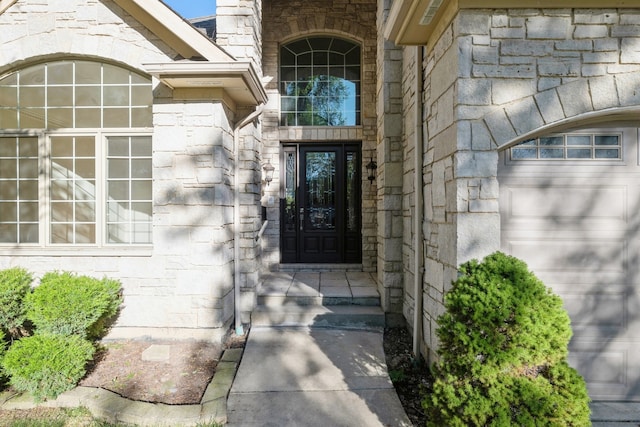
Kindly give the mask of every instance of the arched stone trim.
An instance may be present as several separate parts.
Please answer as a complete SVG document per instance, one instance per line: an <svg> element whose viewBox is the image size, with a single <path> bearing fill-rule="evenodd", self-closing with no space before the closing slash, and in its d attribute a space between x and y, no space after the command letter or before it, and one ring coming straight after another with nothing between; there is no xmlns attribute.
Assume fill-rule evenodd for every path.
<svg viewBox="0 0 640 427"><path fill-rule="evenodd" d="M25 21L19 8L11 8L0 15L0 32L2 32L2 52L0 52L0 64L15 64L27 61L32 58L67 55L73 57L96 58L96 53L100 53L100 59L128 64L129 68L143 69L143 63L162 62L174 57L178 54L148 30L140 25L132 27L132 18L123 10L108 3L97 2L89 7L75 10L75 5L63 5L60 10L39 9L29 12L29 20ZM69 22L73 22L73 26L69 29ZM15 24L22 21L21 25Z"/></svg>
<svg viewBox="0 0 640 427"><path fill-rule="evenodd" d="M483 122L496 148L501 148L541 134L564 130L584 124L589 125L607 120L624 120L640 110L640 72L636 72L609 76L603 76L572 81L565 84L521 99L500 107L483 117Z"/></svg>

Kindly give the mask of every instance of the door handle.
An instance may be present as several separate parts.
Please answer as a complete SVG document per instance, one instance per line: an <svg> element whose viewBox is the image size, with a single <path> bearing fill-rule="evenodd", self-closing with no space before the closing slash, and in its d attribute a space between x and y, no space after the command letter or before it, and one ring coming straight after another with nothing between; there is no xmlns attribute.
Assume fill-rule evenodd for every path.
<svg viewBox="0 0 640 427"><path fill-rule="evenodd" d="M301 207L299 211L299 223L300 231L303 231L304 215L304 207Z"/></svg>

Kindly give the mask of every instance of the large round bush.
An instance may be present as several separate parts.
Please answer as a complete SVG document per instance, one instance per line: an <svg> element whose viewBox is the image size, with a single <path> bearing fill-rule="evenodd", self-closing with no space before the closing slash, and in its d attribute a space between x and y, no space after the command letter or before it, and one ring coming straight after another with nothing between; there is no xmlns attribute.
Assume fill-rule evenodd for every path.
<svg viewBox="0 0 640 427"><path fill-rule="evenodd" d="M14 343L7 351L2 361L2 365L6 374L10 377L10 384L18 390L31 393L36 401L57 397L58 395L75 387L78 382L86 373L85 367L88 361L92 360L95 349L92 343L77 335L66 336L51 334L43 334L24 338Z"/></svg>
<svg viewBox="0 0 640 427"><path fill-rule="evenodd" d="M430 426L519 426L540 425L589 426L589 401L584 380L567 362L567 347L572 333L568 316L559 297L555 295L530 271L525 263L497 251L480 262L473 260L461 266L459 277L445 297L446 312L439 318L437 334L440 340L440 361L434 365L433 391L425 396L423 403Z"/></svg>
<svg viewBox="0 0 640 427"><path fill-rule="evenodd" d="M121 288L120 282L105 278L101 280L86 276L77 276L67 272L52 272L44 275L39 285L26 297L27 317L35 325L37 333L50 333L66 335L77 334L91 339L101 337L105 331L107 323L116 313L121 302L120 292Z"/></svg>

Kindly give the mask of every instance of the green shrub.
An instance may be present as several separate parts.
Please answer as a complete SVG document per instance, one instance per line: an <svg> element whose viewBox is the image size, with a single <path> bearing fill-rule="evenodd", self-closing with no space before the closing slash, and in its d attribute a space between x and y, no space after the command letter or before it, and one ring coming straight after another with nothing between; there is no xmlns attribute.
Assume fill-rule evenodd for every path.
<svg viewBox="0 0 640 427"><path fill-rule="evenodd" d="M53 272L44 275L39 286L26 298L28 319L32 321L36 328L36 333L50 333L66 335L76 334L92 339L101 337L106 331L108 323L116 313L121 302L121 284L117 281L105 278L101 280L85 276L77 276L67 272Z"/></svg>
<svg viewBox="0 0 640 427"><path fill-rule="evenodd" d="M40 334L29 337L23 338L12 345L7 351L3 359L2 365L6 373L10 378L11 385L20 391L30 392L36 401L55 398L60 394L73 388L84 375L86 363L92 359L95 349L91 342L77 335L67 336L51 334Z"/></svg>
<svg viewBox="0 0 640 427"><path fill-rule="evenodd" d="M18 338L27 334L23 328L26 318L24 299L30 291L33 278L32 274L23 268L15 267L0 271L0 327L12 337Z"/></svg>
<svg viewBox="0 0 640 427"><path fill-rule="evenodd" d="M568 343L572 333L568 316L559 297L555 295L530 271L525 262L498 252L486 257L482 263L473 260L461 266L459 277L445 297L446 312L439 317L437 334L441 343L439 351L440 361L433 365L434 381L432 393L426 394L423 403L430 426L517 426L540 425L589 426L589 399L583 378L566 363Z"/></svg>

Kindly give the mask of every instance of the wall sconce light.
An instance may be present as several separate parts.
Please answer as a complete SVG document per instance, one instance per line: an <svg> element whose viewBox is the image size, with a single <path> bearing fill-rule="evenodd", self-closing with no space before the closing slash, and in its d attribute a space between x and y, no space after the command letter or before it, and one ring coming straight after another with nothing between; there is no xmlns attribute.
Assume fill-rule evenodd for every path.
<svg viewBox="0 0 640 427"><path fill-rule="evenodd" d="M368 175L367 179L372 183L376 179L375 172L377 169L377 163L371 158L370 162L366 165L366 167Z"/></svg>
<svg viewBox="0 0 640 427"><path fill-rule="evenodd" d="M275 168L270 162L270 160L267 160L267 163L263 166L264 174L265 172L264 179L267 185L267 187L272 180L273 180L273 176L275 169Z"/></svg>

